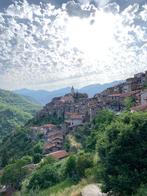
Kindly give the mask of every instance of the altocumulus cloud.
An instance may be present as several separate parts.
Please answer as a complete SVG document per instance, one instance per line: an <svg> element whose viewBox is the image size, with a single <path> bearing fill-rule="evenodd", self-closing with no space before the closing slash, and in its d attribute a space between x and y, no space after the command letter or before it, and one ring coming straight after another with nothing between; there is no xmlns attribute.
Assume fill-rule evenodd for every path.
<svg viewBox="0 0 147 196"><path fill-rule="evenodd" d="M131 5L121 12L119 12L119 6L115 3L107 5L99 10L92 5L82 5L71 2L58 9L48 3L45 7L40 5L28 4L26 0L21 4L16 3L9 6L5 11L0 13L0 88L12 89L17 88L27 87L36 89L43 88L49 89L58 88L65 86L74 85L77 87L89 84L107 82L119 79L123 79L130 76L136 72L144 71L147 67L147 5L143 5L140 9L138 4ZM69 9L73 10L72 14Z"/></svg>

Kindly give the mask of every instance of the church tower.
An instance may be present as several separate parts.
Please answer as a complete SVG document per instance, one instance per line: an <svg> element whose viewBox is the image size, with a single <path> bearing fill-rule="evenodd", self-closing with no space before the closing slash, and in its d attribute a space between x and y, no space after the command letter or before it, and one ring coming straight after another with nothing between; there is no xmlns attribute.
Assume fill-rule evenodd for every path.
<svg viewBox="0 0 147 196"><path fill-rule="evenodd" d="M75 93L74 87L72 86L71 90L71 94L74 95Z"/></svg>

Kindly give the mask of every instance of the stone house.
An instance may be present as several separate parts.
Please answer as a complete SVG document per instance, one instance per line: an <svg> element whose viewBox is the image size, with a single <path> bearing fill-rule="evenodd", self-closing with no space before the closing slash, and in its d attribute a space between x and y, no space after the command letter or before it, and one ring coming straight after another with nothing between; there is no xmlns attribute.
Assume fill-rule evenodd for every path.
<svg viewBox="0 0 147 196"><path fill-rule="evenodd" d="M68 112L69 117L68 115L68 119L66 116L67 120L65 120L65 125L66 123L67 127L75 127L81 125L83 125L83 119L84 121L83 115L78 114L74 113L71 113L70 116Z"/></svg>
<svg viewBox="0 0 147 196"><path fill-rule="evenodd" d="M143 91L141 93L141 105L143 105L147 104L147 90Z"/></svg>

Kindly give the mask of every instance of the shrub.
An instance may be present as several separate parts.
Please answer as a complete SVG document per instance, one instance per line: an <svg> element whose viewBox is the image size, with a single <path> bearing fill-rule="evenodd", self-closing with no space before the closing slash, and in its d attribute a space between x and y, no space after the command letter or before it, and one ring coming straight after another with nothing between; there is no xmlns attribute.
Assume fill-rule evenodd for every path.
<svg viewBox="0 0 147 196"><path fill-rule="evenodd" d="M60 178L57 168L53 165L54 166L50 165L46 165L40 169L33 174L30 180L28 187L28 189L34 189L34 190L38 189L38 187L41 189L53 186L54 185L59 182Z"/></svg>
<svg viewBox="0 0 147 196"><path fill-rule="evenodd" d="M70 156L67 161L65 171L66 176L75 181L77 181L84 177L85 177L85 173L86 169L87 169L93 166L92 156L91 156L88 154L80 154L76 156L74 155Z"/></svg>

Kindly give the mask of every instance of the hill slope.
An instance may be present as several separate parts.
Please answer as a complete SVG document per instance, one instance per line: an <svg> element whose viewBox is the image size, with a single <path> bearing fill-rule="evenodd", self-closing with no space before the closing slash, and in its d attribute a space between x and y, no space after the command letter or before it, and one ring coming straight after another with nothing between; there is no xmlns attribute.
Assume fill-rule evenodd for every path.
<svg viewBox="0 0 147 196"><path fill-rule="evenodd" d="M22 125L30 119L37 111L41 109L41 106L37 104L32 102L26 98L22 96L15 94L9 91L1 90L0 88L0 139L4 134L8 133L18 126L20 126Z"/></svg>

